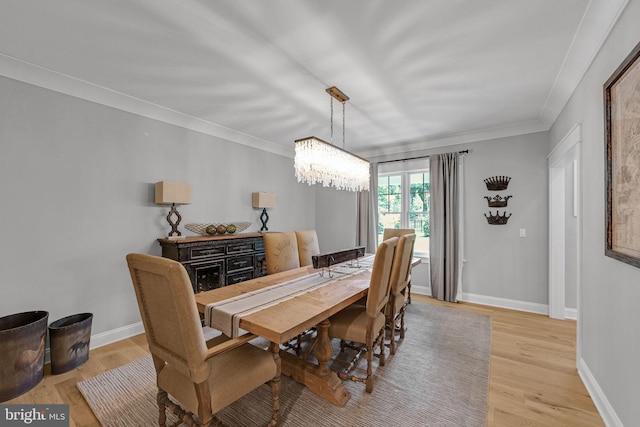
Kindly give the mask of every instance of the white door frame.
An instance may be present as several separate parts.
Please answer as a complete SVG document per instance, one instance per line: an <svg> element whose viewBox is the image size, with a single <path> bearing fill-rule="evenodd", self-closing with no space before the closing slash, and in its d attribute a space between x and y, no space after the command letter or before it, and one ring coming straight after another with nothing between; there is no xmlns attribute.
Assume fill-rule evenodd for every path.
<svg viewBox="0 0 640 427"><path fill-rule="evenodd" d="M549 166L549 293L548 297L549 301L549 317L559 319L565 319L565 255L566 251L565 246L565 175L564 162L561 160Z"/></svg>
<svg viewBox="0 0 640 427"><path fill-rule="evenodd" d="M575 245L577 260L576 265L578 338L578 350L580 346L580 336L581 264L582 260L581 249L582 232L581 221L581 206L579 199L581 178L579 173L581 166L581 124L576 124L556 146L548 156L549 188L549 316L553 318L565 319L565 275L566 271L565 256L566 251L565 224L565 210L566 194L565 169L571 167L575 169L574 180L574 199L573 204L578 220L577 238L575 242L570 242L571 246ZM574 156L573 149L577 150Z"/></svg>

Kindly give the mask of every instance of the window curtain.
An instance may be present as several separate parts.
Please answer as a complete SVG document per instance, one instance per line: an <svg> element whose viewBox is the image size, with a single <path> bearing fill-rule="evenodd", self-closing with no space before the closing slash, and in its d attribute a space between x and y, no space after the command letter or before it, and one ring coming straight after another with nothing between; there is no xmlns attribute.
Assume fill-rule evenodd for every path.
<svg viewBox="0 0 640 427"><path fill-rule="evenodd" d="M371 163L370 168L370 187L369 191L362 191L358 193L358 199L357 232L356 241L358 246L365 246L366 253L373 253L377 250L378 206L377 192L378 184L378 167L377 163Z"/></svg>
<svg viewBox="0 0 640 427"><path fill-rule="evenodd" d="M465 180L465 154L459 154L458 159L458 228L458 283L456 300L462 300L463 280L463 267L466 262L464 250L465 244L465 225L466 211L464 201L465 200L464 193L466 187Z"/></svg>
<svg viewBox="0 0 640 427"><path fill-rule="evenodd" d="M440 300L452 302L457 302L460 279L461 253L460 224L461 226L459 200L460 196L459 173L459 155L457 152L430 156L430 256L431 288L432 296Z"/></svg>

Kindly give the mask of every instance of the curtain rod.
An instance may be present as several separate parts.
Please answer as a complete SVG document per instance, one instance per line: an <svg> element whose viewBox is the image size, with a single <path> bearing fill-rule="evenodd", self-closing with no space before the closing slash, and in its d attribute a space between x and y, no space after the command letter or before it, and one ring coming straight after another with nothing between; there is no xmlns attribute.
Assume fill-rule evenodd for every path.
<svg viewBox="0 0 640 427"><path fill-rule="evenodd" d="M386 161L376 162L378 164L388 163L392 162L405 161L419 159L427 158L432 157L428 155L426 156L420 156L408 158L401 159L395 160L390 160ZM461 154L468 154L470 150L466 149L468 150L462 150L457 153Z"/></svg>

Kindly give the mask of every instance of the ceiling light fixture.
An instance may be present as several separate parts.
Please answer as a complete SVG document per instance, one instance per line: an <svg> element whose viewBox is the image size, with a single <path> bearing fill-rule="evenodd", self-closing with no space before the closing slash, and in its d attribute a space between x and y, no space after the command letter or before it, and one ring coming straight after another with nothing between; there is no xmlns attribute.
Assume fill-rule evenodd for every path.
<svg viewBox="0 0 640 427"><path fill-rule="evenodd" d="M318 183L322 183L324 187L332 186L339 190L358 191L369 190L369 184L370 178L368 161L345 150L345 104L350 98L334 86L325 90L331 97L331 144L314 136L295 140L295 155L294 162L295 176L299 182L305 182L311 185ZM333 102L334 98L343 104L343 148L333 145Z"/></svg>

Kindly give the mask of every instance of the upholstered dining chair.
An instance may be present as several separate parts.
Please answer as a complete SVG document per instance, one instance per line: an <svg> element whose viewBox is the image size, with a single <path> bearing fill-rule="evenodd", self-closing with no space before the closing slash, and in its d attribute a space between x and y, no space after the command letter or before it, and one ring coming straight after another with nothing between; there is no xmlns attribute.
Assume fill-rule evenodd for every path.
<svg viewBox="0 0 640 427"><path fill-rule="evenodd" d="M385 310L389 297L391 271L398 238L394 237L382 242L377 249L374 260L367 297L366 305L352 304L330 318L329 337L341 339L341 350L347 347L356 349L357 353L348 368L338 374L341 379L364 382L368 393L373 392L372 369L372 364L375 348L380 347L380 354L376 355L380 361L380 365L385 366L385 345L384 341L385 317ZM355 365L363 351L366 355L367 365L367 373L365 378L350 375L350 371ZM364 345L357 347L346 342L354 342Z"/></svg>
<svg viewBox="0 0 640 427"><path fill-rule="evenodd" d="M415 234L415 229L387 228L383 229L383 240L393 237L400 237L407 234ZM407 304L411 304L411 276L409 276L407 286L406 296L406 300Z"/></svg>
<svg viewBox="0 0 640 427"><path fill-rule="evenodd" d="M399 321L399 329L400 339L404 339L405 331L404 315L405 313L407 288L411 269L413 250L416 237L416 234L405 234L400 237L395 254L391 272L389 302L386 309L386 322L387 326L390 330L390 354L395 354L395 336L396 326Z"/></svg>
<svg viewBox="0 0 640 427"><path fill-rule="evenodd" d="M303 230L295 232L297 241L299 260L300 266L312 265L312 256L320 254L319 244L316 230L310 229L312 230Z"/></svg>
<svg viewBox="0 0 640 427"><path fill-rule="evenodd" d="M233 339L221 335L209 341L205 340L189 277L184 267L179 263L169 259L143 254L130 254L126 257L149 347L155 367L158 391L159 425L165 426L167 407L186 424L192 426L208 426L218 422L214 414L246 394L266 383L270 383L273 397L273 410L269 426L279 426L280 359L278 345L272 344L270 353L247 342L256 336L249 334Z"/></svg>
<svg viewBox="0 0 640 427"><path fill-rule="evenodd" d="M267 270L267 274L272 274L293 269L300 267L297 238L295 232L268 232L263 234Z"/></svg>
<svg viewBox="0 0 640 427"><path fill-rule="evenodd" d="M401 237L402 235L411 234L415 234L415 230L413 229L388 228L383 229L383 241L388 239L392 237Z"/></svg>

